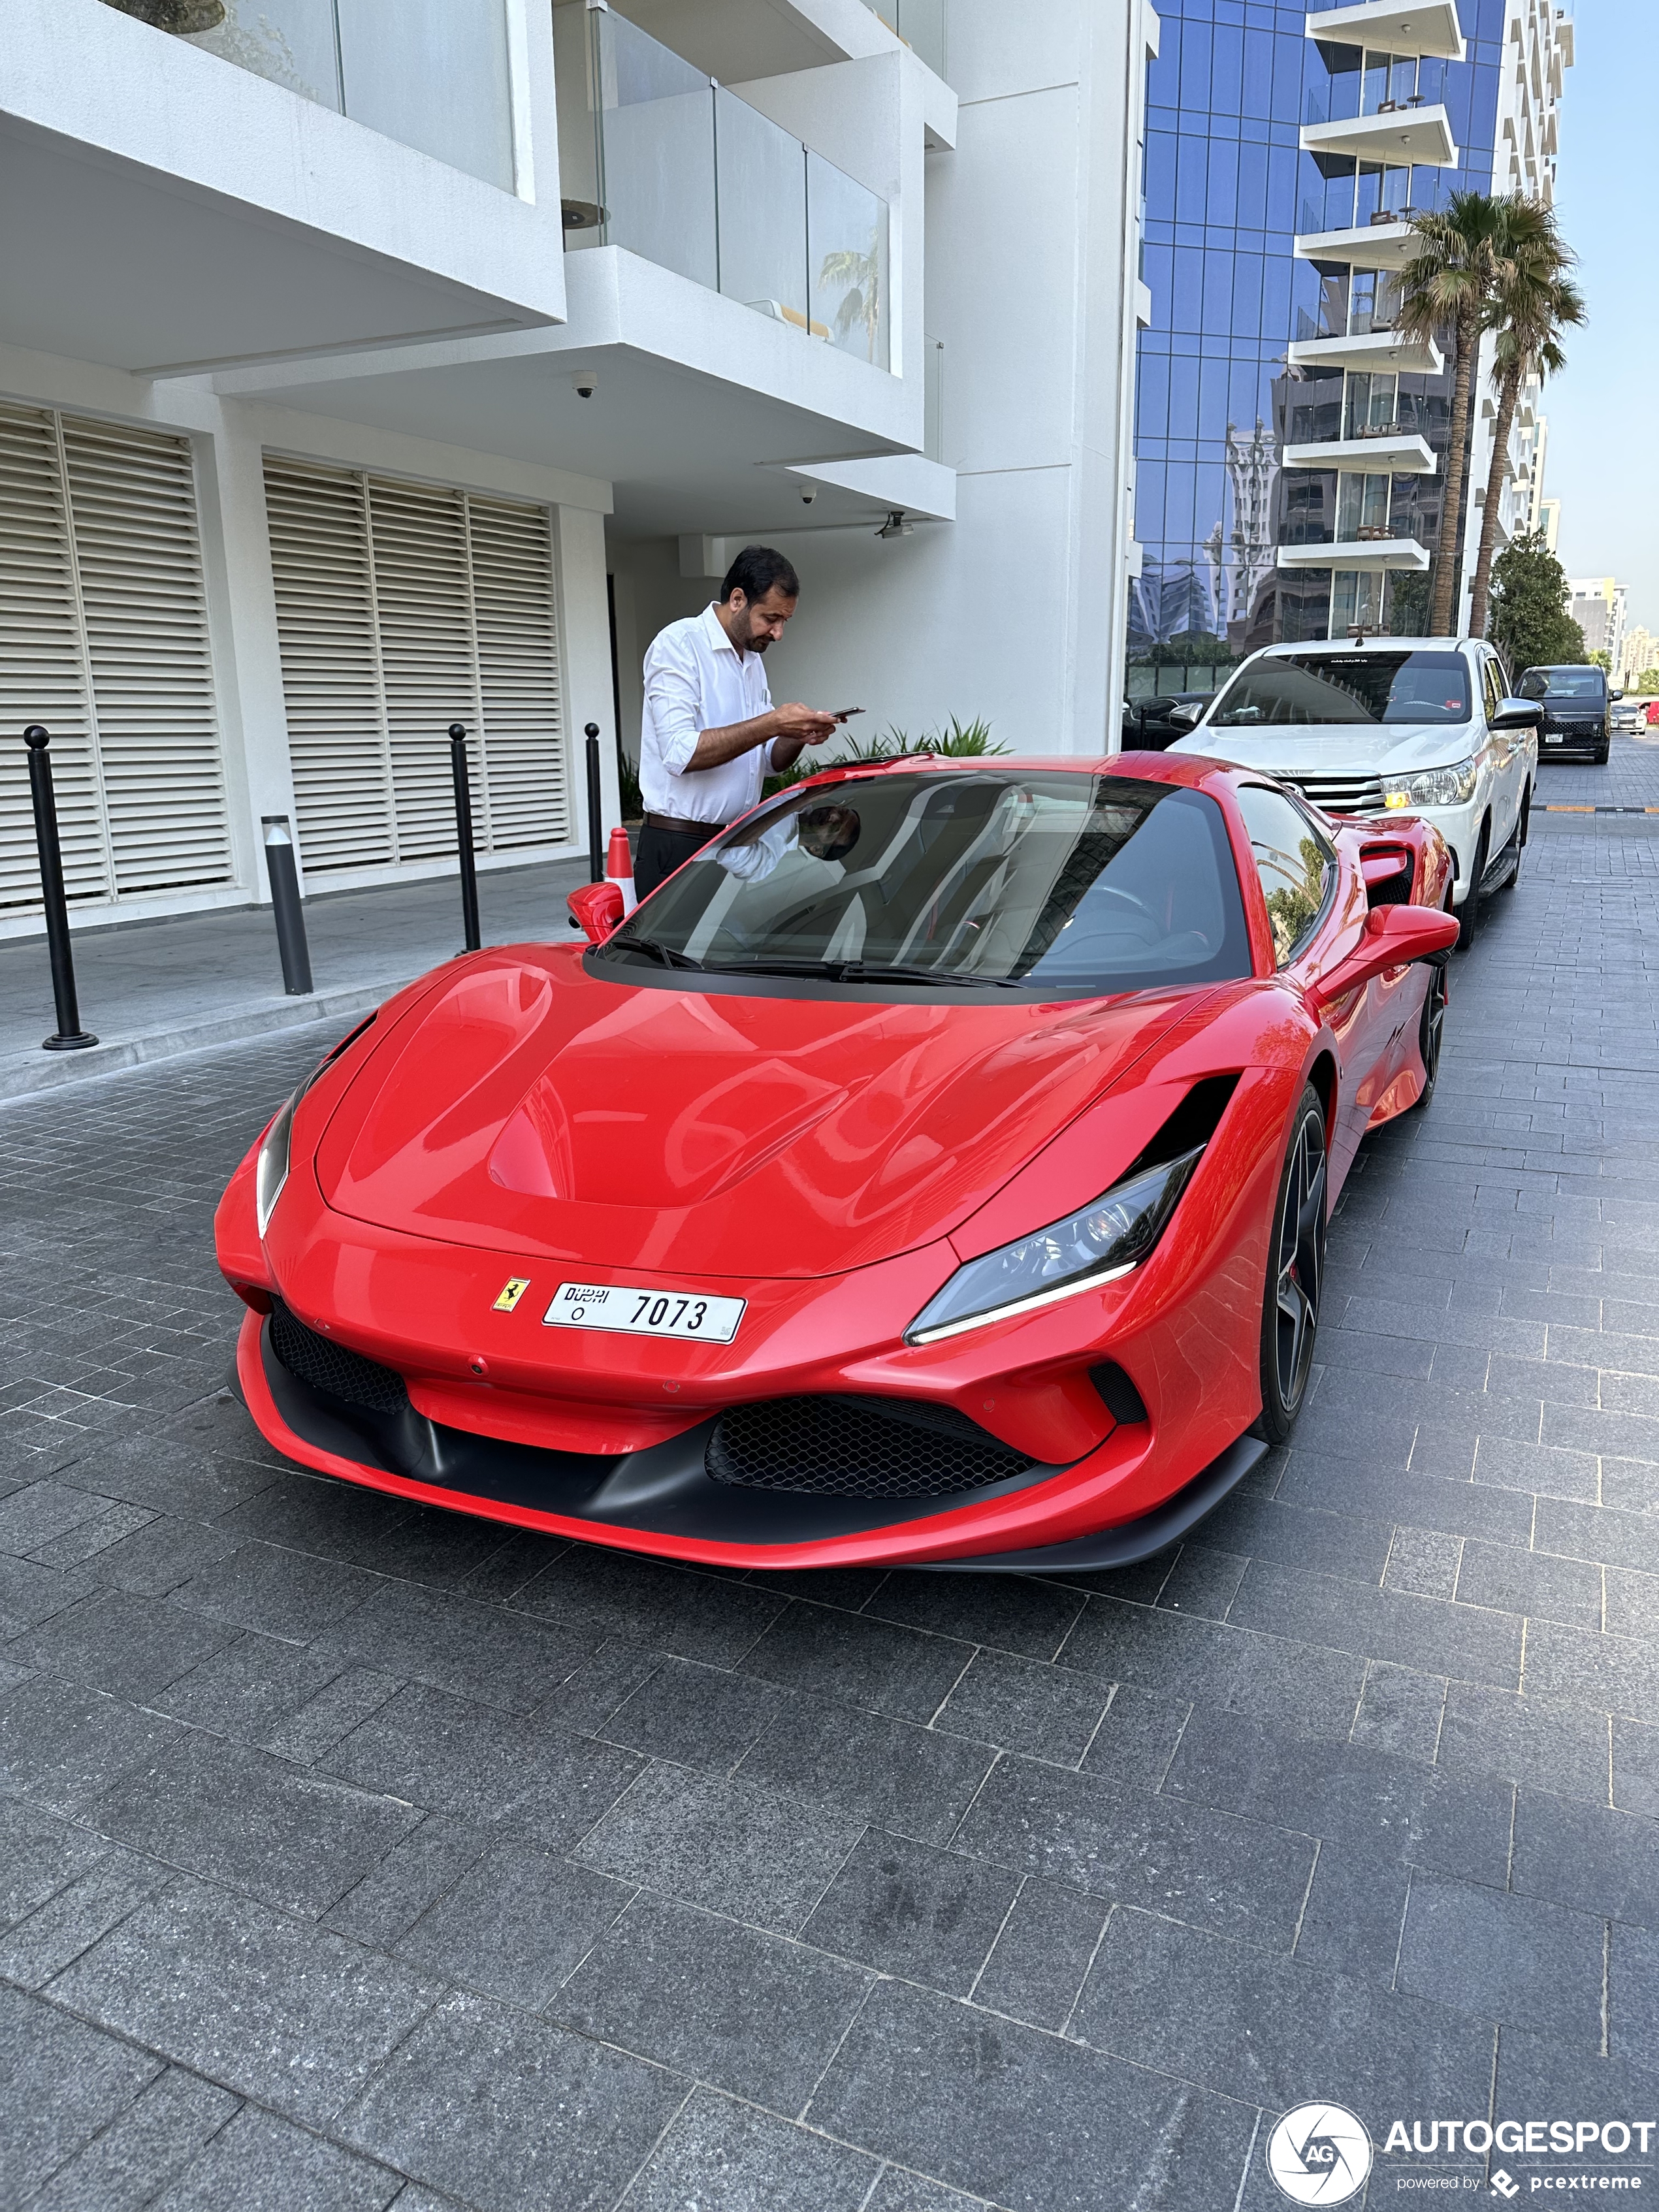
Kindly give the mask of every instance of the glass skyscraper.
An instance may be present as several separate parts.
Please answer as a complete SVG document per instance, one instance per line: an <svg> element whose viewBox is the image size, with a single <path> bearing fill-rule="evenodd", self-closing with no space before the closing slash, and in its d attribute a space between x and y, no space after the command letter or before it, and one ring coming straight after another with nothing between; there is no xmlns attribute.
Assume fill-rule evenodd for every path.
<svg viewBox="0 0 1659 2212"><path fill-rule="evenodd" d="M1346 635L1354 623L1407 635L1425 626L1449 412L1451 368L1436 345L1405 345L1392 329L1395 283L1409 240L1404 215L1439 206L1456 189L1492 190L1507 0L1421 0L1421 5L1288 6L1277 0L1162 0L1161 52L1149 65L1142 264L1153 313L1139 344L1136 523L1143 572L1129 586L1129 693L1207 690L1247 651L1281 640Z"/></svg>

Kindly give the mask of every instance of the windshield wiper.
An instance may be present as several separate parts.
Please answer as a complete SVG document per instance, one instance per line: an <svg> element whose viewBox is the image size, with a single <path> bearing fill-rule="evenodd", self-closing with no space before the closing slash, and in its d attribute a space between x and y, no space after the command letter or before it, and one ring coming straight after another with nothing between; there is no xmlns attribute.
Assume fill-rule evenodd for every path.
<svg viewBox="0 0 1659 2212"><path fill-rule="evenodd" d="M986 976L900 964L870 963L858 959L847 961L763 959L744 962L705 963L709 973L790 975L840 981L915 983L944 988L1019 988L1013 979Z"/></svg>
<svg viewBox="0 0 1659 2212"><path fill-rule="evenodd" d="M640 935L630 935L623 939L608 940L619 951L641 951L667 968L702 971L704 963L691 957L649 937Z"/></svg>

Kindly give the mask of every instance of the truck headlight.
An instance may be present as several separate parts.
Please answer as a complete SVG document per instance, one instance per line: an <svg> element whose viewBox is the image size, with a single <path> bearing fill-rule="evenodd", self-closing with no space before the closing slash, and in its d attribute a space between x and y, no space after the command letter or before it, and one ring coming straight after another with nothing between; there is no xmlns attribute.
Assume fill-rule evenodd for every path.
<svg viewBox="0 0 1659 2212"><path fill-rule="evenodd" d="M1475 791L1480 762L1474 756L1453 766L1439 768L1385 781L1383 794L1385 806L1390 810L1447 807L1468 803Z"/></svg>
<svg viewBox="0 0 1659 2212"><path fill-rule="evenodd" d="M1065 1298L1125 1275L1142 1262L1155 1247L1204 1149L1200 1145L1165 1163L1145 1170L1111 1188L1085 1209L962 1265L904 1333L906 1343L918 1346Z"/></svg>

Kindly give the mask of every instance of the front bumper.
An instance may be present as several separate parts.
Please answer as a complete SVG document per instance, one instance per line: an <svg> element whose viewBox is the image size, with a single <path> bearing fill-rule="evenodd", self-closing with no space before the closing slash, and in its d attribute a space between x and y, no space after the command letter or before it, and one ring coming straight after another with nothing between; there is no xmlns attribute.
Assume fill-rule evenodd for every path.
<svg viewBox="0 0 1659 2212"><path fill-rule="evenodd" d="M1247 1437L1235 1441L1173 1495L1133 1519L1054 1543L979 1553L962 1550L963 1496L896 1501L735 1489L711 1478L705 1460L712 1419L659 1444L618 1454L588 1454L524 1445L446 1426L406 1407L389 1413L347 1404L302 1382L275 1355L269 1320L250 1311L239 1336L236 1380L260 1431L301 1462L374 1489L541 1531L714 1563L784 1568L902 1557L910 1565L967 1571L1073 1572L1131 1564L1167 1548L1216 1507L1260 1459L1267 1447ZM1009 1480L974 1492L970 1527L987 1529L984 1508L1028 1493L1068 1491L1070 1480L1101 1473L1112 1460L1127 1471L1148 1450L1145 1424L1128 1424L1075 1468L1034 1465Z"/></svg>

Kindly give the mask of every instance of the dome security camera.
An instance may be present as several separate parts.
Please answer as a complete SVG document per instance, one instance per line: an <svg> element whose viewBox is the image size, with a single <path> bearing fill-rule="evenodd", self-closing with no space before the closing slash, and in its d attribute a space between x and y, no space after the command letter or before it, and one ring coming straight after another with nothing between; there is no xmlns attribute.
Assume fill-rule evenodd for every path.
<svg viewBox="0 0 1659 2212"><path fill-rule="evenodd" d="M806 485L802 488L800 494L802 503L810 506L815 500L817 495L817 488L813 485Z"/></svg>
<svg viewBox="0 0 1659 2212"><path fill-rule="evenodd" d="M583 372L576 374L574 380L574 387L579 396L587 399L592 396L597 386L597 377L592 373Z"/></svg>

